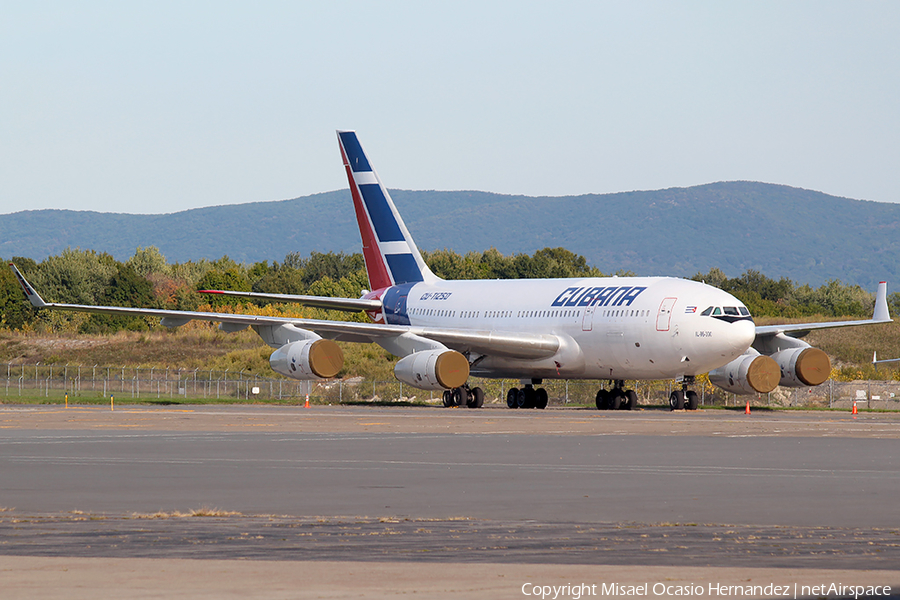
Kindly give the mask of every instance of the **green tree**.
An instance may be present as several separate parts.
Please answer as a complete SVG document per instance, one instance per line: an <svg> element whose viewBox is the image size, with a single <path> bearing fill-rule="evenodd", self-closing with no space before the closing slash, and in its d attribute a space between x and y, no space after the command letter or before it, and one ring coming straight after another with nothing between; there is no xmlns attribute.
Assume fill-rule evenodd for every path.
<svg viewBox="0 0 900 600"><path fill-rule="evenodd" d="M146 248L137 247L134 255L125 263L129 266L139 275L146 278L156 274L168 276L172 275L172 268L167 261L158 248L154 246L150 246Z"/></svg>
<svg viewBox="0 0 900 600"><path fill-rule="evenodd" d="M80 304L99 304L99 299L104 296L110 280L117 271L117 263L111 255L68 248L59 255L49 257L40 264L31 281L47 301Z"/></svg>
<svg viewBox="0 0 900 600"><path fill-rule="evenodd" d="M313 252L303 264L303 281L307 287L327 276L336 281L348 276L357 271L364 269L364 262L361 254L346 255L342 252L336 253L331 252L325 253Z"/></svg>
<svg viewBox="0 0 900 600"><path fill-rule="evenodd" d="M214 269L207 272L198 282L195 289L199 290L251 291L251 284L243 270L237 267L232 267L224 270ZM206 298L211 305L218 306L229 304L240 304L245 302L245 300L219 295L211 295Z"/></svg>
<svg viewBox="0 0 900 600"><path fill-rule="evenodd" d="M37 312L28 301L16 277L10 268L0 269L0 326L11 329L20 329L24 325L33 321ZM12 259L17 266L25 262L20 259Z"/></svg>
<svg viewBox="0 0 900 600"><path fill-rule="evenodd" d="M109 284L105 292L99 300L102 305L129 307L151 307L155 305L155 299L151 283L145 278L140 276L131 265L118 263L116 272L110 279ZM83 333L102 333L118 331L122 329L135 330L145 330L149 328L148 318L139 316L102 314L92 314L88 320L81 324L79 331Z"/></svg>

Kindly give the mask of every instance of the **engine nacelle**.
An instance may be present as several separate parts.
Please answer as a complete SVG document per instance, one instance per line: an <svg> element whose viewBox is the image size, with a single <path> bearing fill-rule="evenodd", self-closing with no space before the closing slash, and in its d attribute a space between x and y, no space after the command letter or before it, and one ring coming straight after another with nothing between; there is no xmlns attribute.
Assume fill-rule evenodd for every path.
<svg viewBox="0 0 900 600"><path fill-rule="evenodd" d="M457 351L446 349L436 349L413 353L399 360L394 369L395 377L402 382L420 389L431 390L451 389L464 385L469 375L469 364L466 358Z"/></svg>
<svg viewBox="0 0 900 600"><path fill-rule="evenodd" d="M816 386L821 384L829 378L831 370L830 360L826 353L818 348L807 347L805 348L795 348L783 350L772 354L771 358L777 363L780 369L780 385L788 387L795 387Z"/></svg>
<svg viewBox="0 0 900 600"><path fill-rule="evenodd" d="M729 363L710 372L709 379L712 384L732 393L741 394L768 393L778 385L781 376L778 364L770 357L755 353L742 355Z"/></svg>
<svg viewBox="0 0 900 600"><path fill-rule="evenodd" d="M343 368L343 353L335 341L323 339L297 341L287 344L277 349L270 357L269 361L273 370L278 373L294 379L302 380L325 379L333 377Z"/></svg>

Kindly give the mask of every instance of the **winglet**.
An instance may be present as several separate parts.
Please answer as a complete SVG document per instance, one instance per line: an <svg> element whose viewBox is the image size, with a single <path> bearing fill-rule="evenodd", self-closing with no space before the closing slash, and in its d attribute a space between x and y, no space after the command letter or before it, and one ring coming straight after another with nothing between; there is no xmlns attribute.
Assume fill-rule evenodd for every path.
<svg viewBox="0 0 900 600"><path fill-rule="evenodd" d="M25 294L33 306L39 308L46 307L47 305L37 292L32 287L13 263L10 263L10 266L14 272Z"/></svg>
<svg viewBox="0 0 900 600"><path fill-rule="evenodd" d="M887 283L883 281L879 283L876 294L876 299L873 317L873 320L880 321L889 321L891 319L887 302Z"/></svg>

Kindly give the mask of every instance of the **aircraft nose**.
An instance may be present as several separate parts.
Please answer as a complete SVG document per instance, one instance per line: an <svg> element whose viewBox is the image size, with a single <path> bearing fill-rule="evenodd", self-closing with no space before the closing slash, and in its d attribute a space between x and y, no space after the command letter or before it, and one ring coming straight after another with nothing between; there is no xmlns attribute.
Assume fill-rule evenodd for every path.
<svg viewBox="0 0 900 600"><path fill-rule="evenodd" d="M734 352L741 354L748 349L755 339L755 324L749 320L742 320L729 324L727 336L729 345Z"/></svg>

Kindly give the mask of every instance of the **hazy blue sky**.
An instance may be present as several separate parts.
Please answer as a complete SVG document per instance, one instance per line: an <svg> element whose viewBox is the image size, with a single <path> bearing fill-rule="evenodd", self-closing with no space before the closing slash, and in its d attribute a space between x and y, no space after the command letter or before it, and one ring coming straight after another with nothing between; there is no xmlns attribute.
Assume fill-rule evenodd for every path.
<svg viewBox="0 0 900 600"><path fill-rule="evenodd" d="M29 2L0 0L0 213L46 208L142 213L173 212L193 207L285 199L346 187L334 129L355 129L388 187L449 190L470 189L526 195L564 195L678 187L724 180L756 180L807 188L841 196L887 202L900 202L900 2L493 2L489 0L440 2Z"/></svg>

